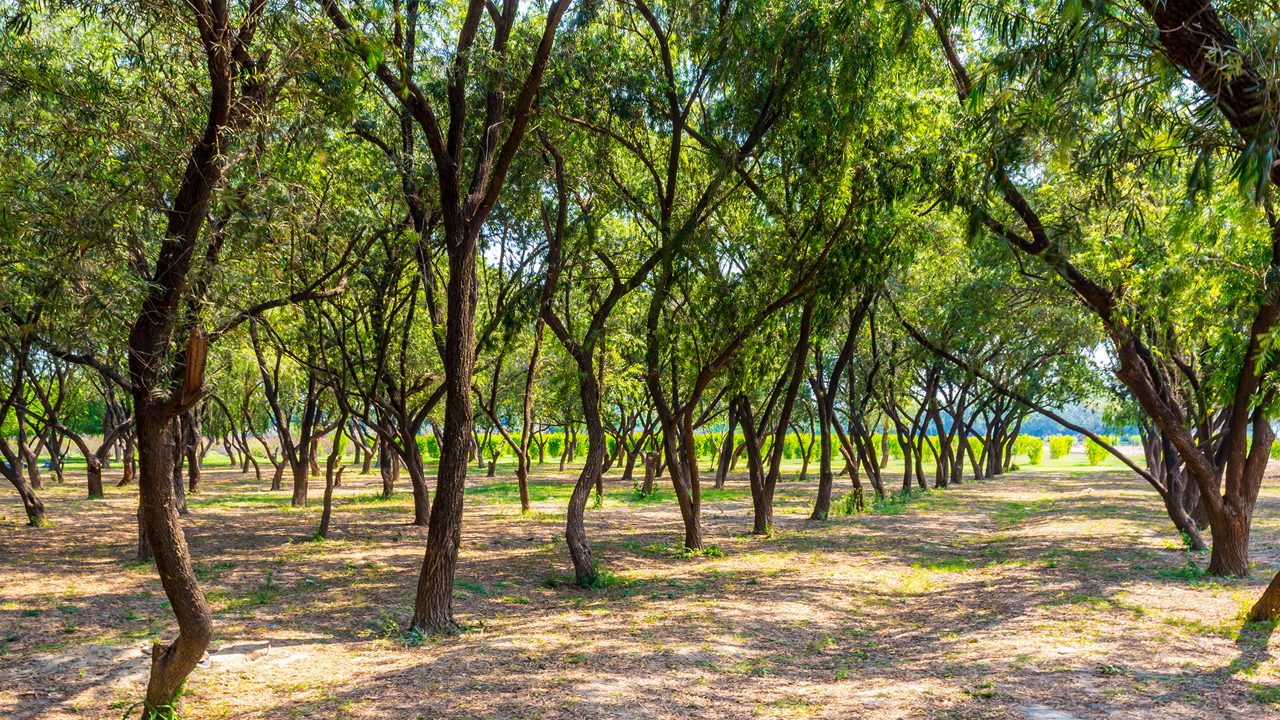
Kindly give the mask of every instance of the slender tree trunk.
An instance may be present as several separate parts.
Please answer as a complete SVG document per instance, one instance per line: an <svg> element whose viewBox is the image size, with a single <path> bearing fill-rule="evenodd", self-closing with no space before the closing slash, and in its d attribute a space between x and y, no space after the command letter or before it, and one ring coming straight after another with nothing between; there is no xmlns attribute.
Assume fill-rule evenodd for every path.
<svg viewBox="0 0 1280 720"><path fill-rule="evenodd" d="M731 402L727 413L726 432L718 458L714 484L716 489L724 488L727 477L733 457L736 425L738 421L736 404Z"/></svg>
<svg viewBox="0 0 1280 720"><path fill-rule="evenodd" d="M331 452L327 460L325 472L325 486L321 518L316 533L317 538L327 539L331 517L333 491L339 480L344 467L340 450L341 440L345 419L338 423Z"/></svg>
<svg viewBox="0 0 1280 720"><path fill-rule="evenodd" d="M181 416L183 448L186 457L188 492L193 493L198 493L201 476L201 458L200 447L202 443L200 426L195 413L189 410Z"/></svg>

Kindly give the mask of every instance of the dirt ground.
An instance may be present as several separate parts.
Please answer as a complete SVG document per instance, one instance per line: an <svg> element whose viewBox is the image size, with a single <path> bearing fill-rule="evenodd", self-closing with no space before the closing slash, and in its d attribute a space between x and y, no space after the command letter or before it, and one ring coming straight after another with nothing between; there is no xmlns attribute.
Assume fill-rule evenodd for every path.
<svg viewBox="0 0 1280 720"><path fill-rule="evenodd" d="M770 538L750 537L750 505L743 477L704 498L707 536L718 550L697 558L680 556L681 525L671 492L643 501L615 479L587 524L607 587L591 591L565 586L569 560L560 532L570 473L537 481L534 513L522 518L511 478L473 479L454 603L465 632L453 638L418 638L405 632L423 547L423 533L412 525L408 492L380 501L375 477L348 476L337 495L333 540L312 542L319 506L292 510L287 493L261 492L249 475L207 469L202 491L191 498L188 533L216 622L209 662L193 674L184 703L186 718L1032 718L1280 718L1280 683L1270 626L1241 627L1240 616L1280 565L1280 484L1267 482L1251 543L1256 575L1247 582L1204 578L1205 556L1184 553L1153 492L1125 473L1022 473L925 494L911 501L816 525L807 521L814 483L791 481L780 486L777 532ZM84 501L82 479L72 473L66 484L43 490L53 527L27 528L12 491L0 498L0 718L120 718L143 694L149 644L175 630L152 565L134 562L136 489L110 487L107 500Z"/></svg>

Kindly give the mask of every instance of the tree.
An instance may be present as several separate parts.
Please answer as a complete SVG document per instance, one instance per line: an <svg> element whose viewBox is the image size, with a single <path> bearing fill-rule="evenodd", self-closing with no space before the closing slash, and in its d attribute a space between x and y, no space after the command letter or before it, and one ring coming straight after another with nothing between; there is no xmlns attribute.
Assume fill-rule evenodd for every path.
<svg viewBox="0 0 1280 720"><path fill-rule="evenodd" d="M376 79L413 119L427 146L436 177L442 241L448 257L444 372L445 403L443 443L425 553L411 626L425 632L453 632L457 627L452 614L453 584L461 535L462 505L473 416L471 397L475 357L475 307L473 295L477 243L486 220L498 200L511 165L527 131L558 28L570 1L556 0L549 7L527 71L512 103L507 104L506 83L519 61L509 46L520 16L518 0L508 0L491 14L481 0L471 0L459 25L443 98L449 119L443 129L436 111L440 98L430 96L414 78L415 40L420 19L418 1L406 3L403 17L395 17L398 30L394 45L406 63L393 65L379 58L375 45L353 26L335 0L324 0L324 9L344 43L364 56ZM493 26L486 70L478 79L484 100L481 121L468 120L473 100L472 71L481 54L475 47L480 26L487 17ZM415 213L415 228L420 234L427 229L426 212L419 207ZM479 146L470 148L465 140L469 123ZM472 172L466 179L468 157Z"/></svg>

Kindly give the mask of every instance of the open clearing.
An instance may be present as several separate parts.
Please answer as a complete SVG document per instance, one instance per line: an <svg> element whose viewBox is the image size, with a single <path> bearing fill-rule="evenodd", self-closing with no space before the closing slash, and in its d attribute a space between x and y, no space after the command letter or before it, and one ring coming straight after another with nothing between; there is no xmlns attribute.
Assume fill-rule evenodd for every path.
<svg viewBox="0 0 1280 720"><path fill-rule="evenodd" d="M816 525L806 521L814 483L789 481L779 487L778 530L773 538L750 537L750 499L743 476L703 497L708 536L722 553L690 558L679 555L680 519L669 489L645 502L614 480L586 522L607 587L591 592L570 587L561 521L573 471L533 483L535 513L522 518L511 477L472 478L454 604L467 630L458 637L422 640L403 633L422 556L423 532L409 525L410 495L377 500L377 477L348 476L335 498L335 540L308 542L320 508L290 509L288 492L262 492L242 475L211 468L186 520L200 577L216 615L211 659L192 675L184 702L188 718L1063 718L1280 718L1280 687L1269 626L1242 627L1239 619L1280 563L1280 497L1273 480L1263 490L1252 539L1255 578L1244 583L1203 578L1204 557L1181 552L1153 492L1127 473L1020 473L925 494L908 503ZM44 492L54 527L26 528L14 497L0 504L0 716L8 718L119 718L143 693L150 641L172 637L174 625L152 565L134 563L136 489L110 487L106 501L80 500L84 487L75 477Z"/></svg>

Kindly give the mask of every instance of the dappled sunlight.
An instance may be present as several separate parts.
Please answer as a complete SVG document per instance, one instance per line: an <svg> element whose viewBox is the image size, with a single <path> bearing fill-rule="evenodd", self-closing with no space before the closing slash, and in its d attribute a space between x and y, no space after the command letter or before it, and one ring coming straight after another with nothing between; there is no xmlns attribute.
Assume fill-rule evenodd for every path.
<svg viewBox="0 0 1280 720"><path fill-rule="evenodd" d="M604 508L588 511L587 528L607 579L600 591L571 587L562 533L564 487L546 480L531 517L520 516L506 501L508 479L473 481L454 597L455 611L467 630L454 638L414 638L404 630L422 551L423 531L409 524L409 495L374 500L376 478L348 477L337 496L331 540L307 540L316 509L291 509L283 496L252 503L251 481L229 471L211 471L187 521L201 581L215 617L211 662L194 673L186 703L193 718L451 716L494 717L838 717L901 718L954 713L961 717L1002 717L1024 705L1042 703L1087 717L1103 712L1134 715L1158 697L1164 717L1203 717L1209 706L1247 718L1253 692L1280 680L1268 636L1241 635L1240 613L1265 579L1265 569L1248 582L1204 577L1204 556L1182 553L1156 502L1124 476L1016 475L929 492L889 514L838 516L823 524L782 512L773 537L750 536L749 497L739 475L705 508L709 539L719 554L688 558L679 554L680 521L673 500L636 505L625 500L630 489L608 484ZM17 673L17 685L0 691L0 713L17 718L116 717L142 693L148 644L174 631L151 566L133 562L132 501L120 490L82 510L62 487L46 493L60 523L44 531L4 524L0 544L7 557L0 614L8 640L0 671ZM779 507L808 508L813 483L781 484ZM220 664L217 650L270 642L261 655ZM1271 528L1276 488L1268 486L1257 528ZM1277 538L1258 532L1258 546L1271 547ZM57 547L80 548L60 560Z"/></svg>

